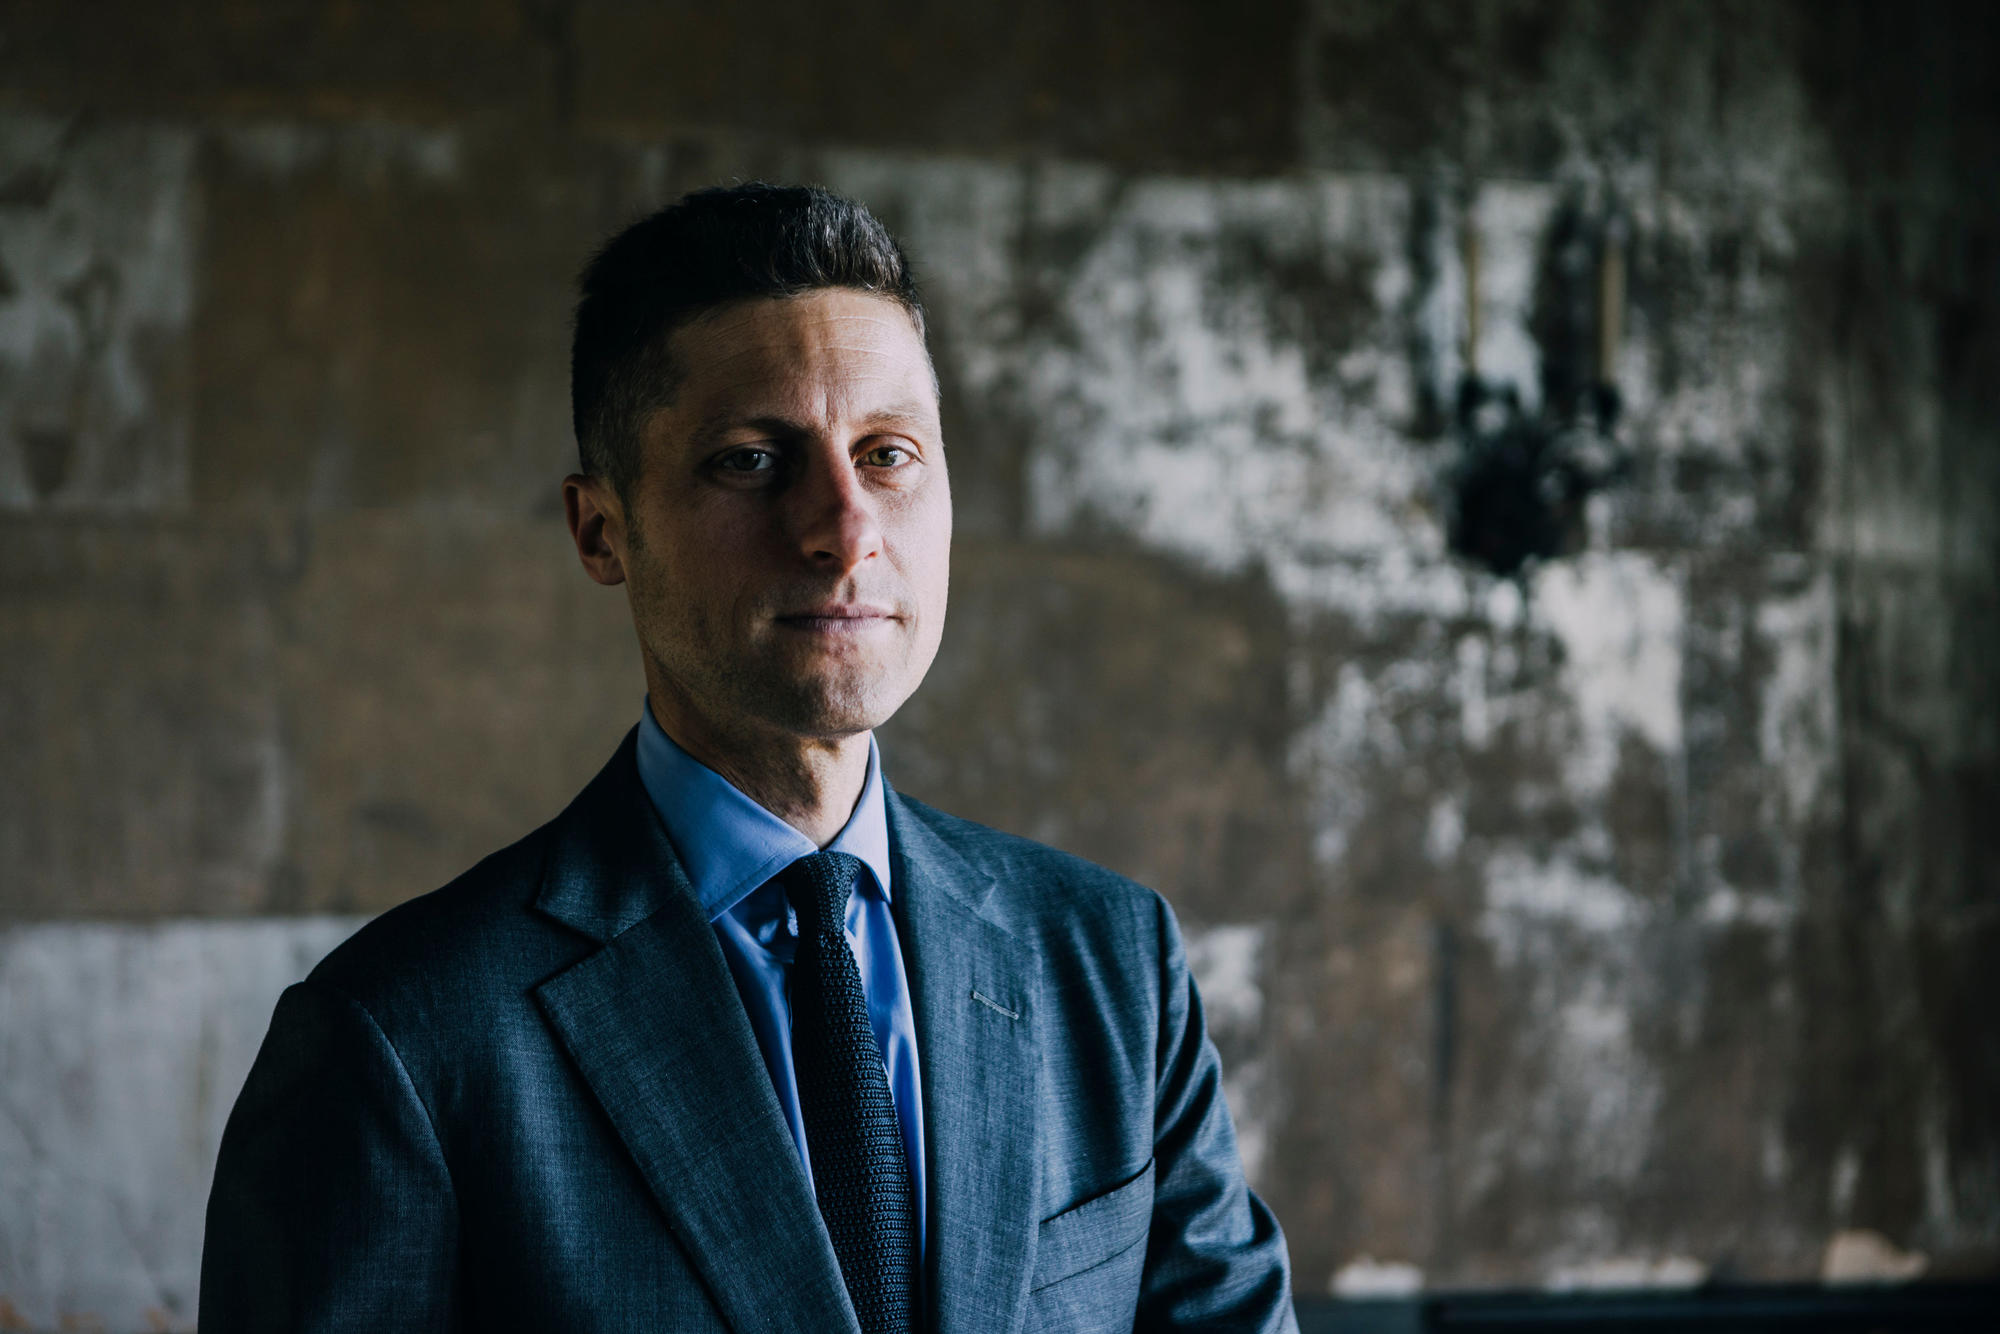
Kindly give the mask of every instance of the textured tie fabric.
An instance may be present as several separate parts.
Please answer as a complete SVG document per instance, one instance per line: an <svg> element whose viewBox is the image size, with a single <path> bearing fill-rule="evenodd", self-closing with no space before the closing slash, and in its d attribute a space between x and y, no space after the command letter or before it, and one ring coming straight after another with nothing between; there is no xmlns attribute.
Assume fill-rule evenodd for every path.
<svg viewBox="0 0 2000 1334"><path fill-rule="evenodd" d="M864 1334L905 1334L914 1327L917 1230L909 1166L859 971L844 930L847 903L862 862L846 853L820 852L797 860L777 877L798 917L799 937L792 970L793 1060L817 1201Z"/></svg>

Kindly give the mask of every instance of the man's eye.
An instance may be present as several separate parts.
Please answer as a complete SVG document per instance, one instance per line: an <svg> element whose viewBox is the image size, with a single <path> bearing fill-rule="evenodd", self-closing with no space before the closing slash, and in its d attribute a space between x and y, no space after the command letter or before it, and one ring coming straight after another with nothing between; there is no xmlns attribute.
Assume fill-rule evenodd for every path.
<svg viewBox="0 0 2000 1334"><path fill-rule="evenodd" d="M751 474L772 471L776 466L776 457L771 451L759 449L740 449L721 455L714 464L721 471L739 474Z"/></svg>
<svg viewBox="0 0 2000 1334"><path fill-rule="evenodd" d="M869 466L880 467L896 467L910 460L913 456L909 450L901 446L893 445L880 445L862 454L862 461Z"/></svg>

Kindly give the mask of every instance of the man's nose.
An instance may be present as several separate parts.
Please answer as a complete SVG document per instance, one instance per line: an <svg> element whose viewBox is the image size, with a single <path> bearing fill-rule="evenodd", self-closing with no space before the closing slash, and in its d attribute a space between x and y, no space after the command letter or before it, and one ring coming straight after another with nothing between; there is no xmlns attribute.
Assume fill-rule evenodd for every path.
<svg viewBox="0 0 2000 1334"><path fill-rule="evenodd" d="M796 539L803 557L814 566L844 574L881 551L882 537L873 498L864 485L858 468L843 449L813 450L791 494Z"/></svg>

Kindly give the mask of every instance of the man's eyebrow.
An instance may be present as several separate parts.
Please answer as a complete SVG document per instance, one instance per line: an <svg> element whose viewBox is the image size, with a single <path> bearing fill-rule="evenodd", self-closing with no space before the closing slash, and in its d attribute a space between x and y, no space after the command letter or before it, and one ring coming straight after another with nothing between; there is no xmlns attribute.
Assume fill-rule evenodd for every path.
<svg viewBox="0 0 2000 1334"><path fill-rule="evenodd" d="M937 410L935 405L921 403L915 400L905 400L883 406L863 415L861 420L870 424L925 425L934 419Z"/></svg>
<svg viewBox="0 0 2000 1334"><path fill-rule="evenodd" d="M690 434L690 439L699 446L715 443L728 434L739 431L759 433L774 436L796 436L808 433L809 429L805 424L780 415L766 414L745 417L722 411L698 423Z"/></svg>
<svg viewBox="0 0 2000 1334"><path fill-rule="evenodd" d="M764 414L741 416L725 411L699 421L688 436L697 447L707 446L734 432L754 432L777 437L796 437L810 434L814 428L808 424L779 414ZM858 423L867 427L900 426L926 426L935 420L936 407L913 400L903 400L878 407L858 416Z"/></svg>

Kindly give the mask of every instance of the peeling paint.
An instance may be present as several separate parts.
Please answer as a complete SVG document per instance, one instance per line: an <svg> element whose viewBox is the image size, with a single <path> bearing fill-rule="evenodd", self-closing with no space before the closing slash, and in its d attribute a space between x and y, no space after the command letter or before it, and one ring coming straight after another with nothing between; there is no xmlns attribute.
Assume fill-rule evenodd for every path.
<svg viewBox="0 0 2000 1334"><path fill-rule="evenodd" d="M1381 381L1388 363L1371 356L1315 361L1319 353L1348 354L1371 339L1390 343L1406 279L1381 273L1397 266L1408 193L1393 181L1328 180L1308 186L1148 182L1126 191L1065 278L1061 295L1065 340L1033 351L1024 390L1046 413L1046 430L1029 463L1031 531L1051 534L1103 524L1218 571L1282 562L1315 552L1384 552L1438 546L1399 517L1425 501L1431 471L1402 446L1376 400L1382 390L1399 406L1408 391ZM1340 318L1362 320L1346 344L1322 349L1300 337L1297 325L1336 298L1273 283L1274 268L1345 296Z"/></svg>
<svg viewBox="0 0 2000 1334"><path fill-rule="evenodd" d="M1630 1183L1637 1177L1651 1148L1662 1095L1658 1072L1636 1043L1629 999L1596 993L1593 989L1561 1006L1551 1028L1550 1079L1538 1098L1532 1119L1539 1122L1549 1145L1563 1144L1563 1157L1575 1163L1591 1180Z"/></svg>
<svg viewBox="0 0 2000 1334"><path fill-rule="evenodd" d="M1644 907L1627 888L1608 876L1586 872L1569 860L1534 861L1511 849L1497 853L1486 863L1482 932L1492 943L1502 965L1518 965L1531 960L1530 932L1539 940L1549 928L1567 928L1590 934L1617 936L1643 921Z"/></svg>
<svg viewBox="0 0 2000 1334"><path fill-rule="evenodd" d="M1243 924L1211 927L1188 935L1186 945L1189 965L1200 991L1209 1026L1218 1030L1254 1029L1263 1016L1264 996L1260 981L1263 954L1272 929L1267 924Z"/></svg>
<svg viewBox="0 0 2000 1334"><path fill-rule="evenodd" d="M1796 596L1768 598L1757 606L1756 632L1773 660L1759 700L1758 737L1761 759L1782 778L1783 818L1796 821L1809 813L1833 780L1839 740L1835 654L1837 627L1832 575L1824 570L1814 572Z"/></svg>
<svg viewBox="0 0 2000 1334"><path fill-rule="evenodd" d="M1557 1268L1548 1277L1546 1285L1552 1291L1625 1290L1646 1289L1683 1289L1697 1287L1707 1279L1709 1272L1707 1264L1688 1256L1667 1256L1660 1258L1638 1257L1617 1257Z"/></svg>
<svg viewBox="0 0 2000 1334"><path fill-rule="evenodd" d="M1434 804L1426 825L1424 844L1425 855L1434 863L1445 864L1452 861L1463 846L1465 837L1465 823L1462 802L1446 798Z"/></svg>
<svg viewBox="0 0 2000 1334"><path fill-rule="evenodd" d="M1636 735L1663 758L1677 754L1681 741L1680 681L1684 599L1678 578L1657 562L1638 553L1589 554L1550 566L1536 582L1536 612L1553 630L1564 650L1564 679L1576 711L1579 733L1570 749L1569 774L1573 789L1582 795L1602 790L1612 777L1623 735Z"/></svg>
<svg viewBox="0 0 2000 1334"><path fill-rule="evenodd" d="M36 117L0 116L0 275L0 511L49 507L160 510L186 502L189 414L186 332L192 313L200 212L190 180L195 138L185 130L99 127Z"/></svg>
<svg viewBox="0 0 2000 1334"><path fill-rule="evenodd" d="M1839 1231L1829 1239L1822 1261L1820 1277L1830 1283L1883 1282L1907 1281L1922 1276L1929 1267L1929 1258L1922 1253L1904 1250L1879 1233L1865 1228Z"/></svg>
<svg viewBox="0 0 2000 1334"><path fill-rule="evenodd" d="M1278 1112L1259 1030L1264 1016L1265 999L1262 976L1271 927L1267 924L1236 924L1189 930L1184 937L1189 966L1199 990L1209 1034L1225 1054L1225 1093L1235 1125L1238 1148L1247 1178L1259 1183L1267 1167L1271 1136L1270 1125Z"/></svg>
<svg viewBox="0 0 2000 1334"><path fill-rule="evenodd" d="M1533 314L1539 250L1556 207L1557 190L1541 183L1498 182L1481 187L1466 223L1477 238L1477 284L1465 300L1478 306L1475 370L1482 380L1512 388L1526 412L1533 414L1541 409L1542 353L1529 329Z"/></svg>
<svg viewBox="0 0 2000 1334"><path fill-rule="evenodd" d="M1423 1270L1414 1264L1398 1261L1380 1261L1368 1256L1360 1256L1344 1264L1333 1274L1328 1286L1333 1295L1346 1299L1359 1299L1409 1297L1422 1291L1424 1278Z"/></svg>

